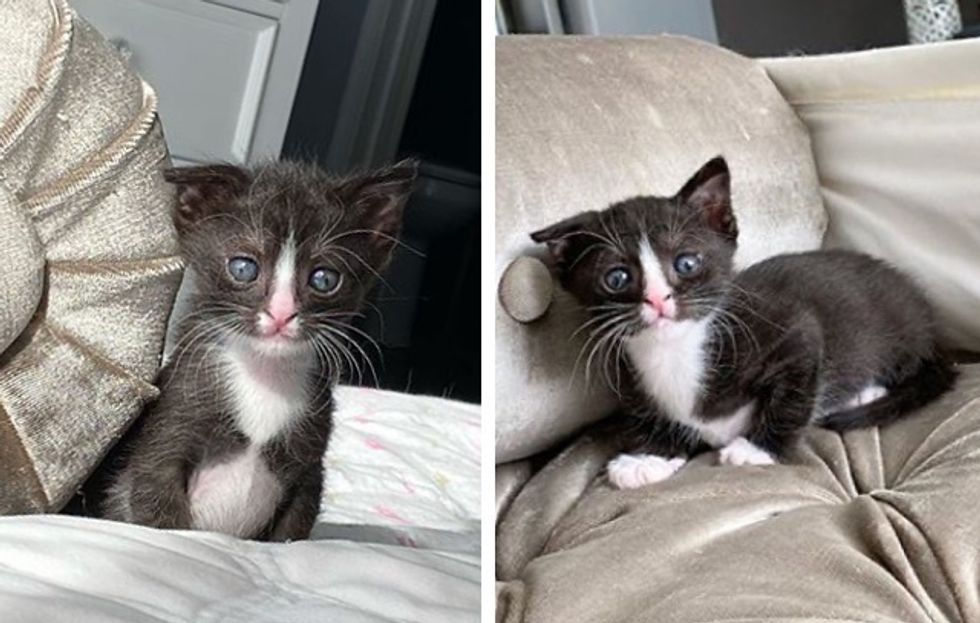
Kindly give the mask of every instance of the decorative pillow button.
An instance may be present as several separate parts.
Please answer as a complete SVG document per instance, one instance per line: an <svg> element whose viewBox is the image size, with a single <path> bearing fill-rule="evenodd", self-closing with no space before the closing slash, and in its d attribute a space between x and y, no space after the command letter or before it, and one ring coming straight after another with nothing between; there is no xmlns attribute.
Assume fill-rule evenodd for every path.
<svg viewBox="0 0 980 623"><path fill-rule="evenodd" d="M510 317L521 323L530 323L543 316L551 304L554 286L550 272L543 262L536 258L525 256L521 256L511 262L504 272L499 283L498 294L501 305Z"/></svg>

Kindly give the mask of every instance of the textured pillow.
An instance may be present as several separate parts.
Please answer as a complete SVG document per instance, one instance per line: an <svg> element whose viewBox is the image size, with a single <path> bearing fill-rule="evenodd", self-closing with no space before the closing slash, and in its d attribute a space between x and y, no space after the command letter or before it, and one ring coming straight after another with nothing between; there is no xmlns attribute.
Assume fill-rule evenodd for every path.
<svg viewBox="0 0 980 623"><path fill-rule="evenodd" d="M733 201L742 234L736 261L740 267L780 252L819 248L826 224L806 131L758 63L713 46L682 38L501 37L496 42L496 275L501 279L496 317L496 458L499 463L518 459L543 449L588 422L607 414L614 406L614 395L598 383L586 387L581 363L572 375L582 342L569 338L584 319L565 291L532 285L540 279L540 265L519 258L542 253L527 237L530 232L583 210L603 208L611 202L639 194L673 194L706 160L722 153L732 168Z"/></svg>
<svg viewBox="0 0 980 623"><path fill-rule="evenodd" d="M882 257L916 277L936 308L949 346L980 352L980 117L980 39L911 46L847 54L764 61L769 74L810 131L823 196L830 220L825 244L832 247L856 249Z"/></svg>
<svg viewBox="0 0 980 623"><path fill-rule="evenodd" d="M60 509L155 390L150 383L157 370L165 323L180 276L175 237L169 217L173 194L160 173L169 161L156 117L156 98L94 30L72 13L63 0L23 0L0 3L0 128L0 514Z"/></svg>

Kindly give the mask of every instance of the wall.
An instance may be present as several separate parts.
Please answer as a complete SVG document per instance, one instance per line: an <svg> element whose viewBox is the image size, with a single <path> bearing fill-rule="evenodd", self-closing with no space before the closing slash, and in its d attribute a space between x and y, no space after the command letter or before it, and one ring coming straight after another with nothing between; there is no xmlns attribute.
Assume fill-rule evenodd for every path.
<svg viewBox="0 0 980 623"><path fill-rule="evenodd" d="M817 54L899 45L908 41L902 0L793 0L713 0L719 42L724 46L749 56L779 56L798 53Z"/></svg>

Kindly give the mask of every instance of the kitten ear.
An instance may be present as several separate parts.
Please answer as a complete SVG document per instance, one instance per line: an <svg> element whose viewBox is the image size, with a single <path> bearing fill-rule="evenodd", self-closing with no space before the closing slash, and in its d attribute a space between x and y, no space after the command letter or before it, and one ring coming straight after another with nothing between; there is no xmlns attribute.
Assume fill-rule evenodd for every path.
<svg viewBox="0 0 980 623"><path fill-rule="evenodd" d="M411 192L417 174L418 162L413 159L406 159L388 167L349 178L341 183L338 192L345 202L359 211L363 227L371 231L370 237L371 243L382 251L389 251L393 247L401 227L404 209Z"/></svg>
<svg viewBox="0 0 980 623"><path fill-rule="evenodd" d="M545 243L556 266L561 267L566 266L570 250L575 242L582 236L590 232L598 213L594 211L587 211L563 220L559 222L530 234L531 239L538 243Z"/></svg>
<svg viewBox="0 0 980 623"><path fill-rule="evenodd" d="M724 158L719 156L707 162L684 186L677 195L681 202L701 212L709 226L723 236L732 240L736 240L738 233L737 224L731 205L730 182L729 168Z"/></svg>
<svg viewBox="0 0 980 623"><path fill-rule="evenodd" d="M233 197L242 193L248 187L249 179L246 170L230 165L209 165L205 166L169 168L164 171L164 179L177 186L177 205L174 216L174 222L179 232L185 231Z"/></svg>

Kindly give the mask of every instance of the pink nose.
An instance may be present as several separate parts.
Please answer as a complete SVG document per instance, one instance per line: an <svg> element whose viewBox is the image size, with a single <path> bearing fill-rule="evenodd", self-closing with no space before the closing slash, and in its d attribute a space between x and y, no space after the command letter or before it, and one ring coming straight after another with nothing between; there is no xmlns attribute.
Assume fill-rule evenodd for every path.
<svg viewBox="0 0 980 623"><path fill-rule="evenodd" d="M657 312L658 317L674 318L676 311L676 307L674 303L672 293L667 293L665 296L651 290L647 291L644 302Z"/></svg>
<svg viewBox="0 0 980 623"><path fill-rule="evenodd" d="M645 299L645 303L653 307L659 314L663 315L666 308L666 299L652 292L648 292Z"/></svg>
<svg viewBox="0 0 980 623"><path fill-rule="evenodd" d="M297 316L297 311L296 304L291 292L276 291L270 299L267 312L272 320L276 330L281 329Z"/></svg>
<svg viewBox="0 0 980 623"><path fill-rule="evenodd" d="M296 317L296 312L288 316L281 316L270 313L270 316L272 320L273 326L276 331L280 330Z"/></svg>

